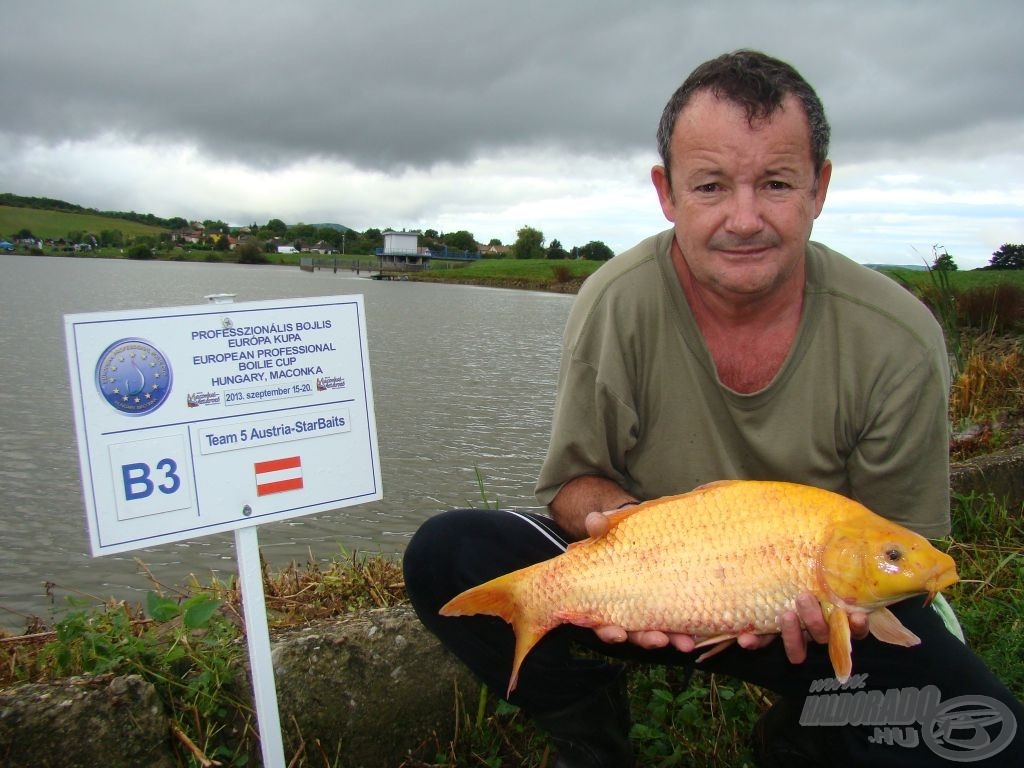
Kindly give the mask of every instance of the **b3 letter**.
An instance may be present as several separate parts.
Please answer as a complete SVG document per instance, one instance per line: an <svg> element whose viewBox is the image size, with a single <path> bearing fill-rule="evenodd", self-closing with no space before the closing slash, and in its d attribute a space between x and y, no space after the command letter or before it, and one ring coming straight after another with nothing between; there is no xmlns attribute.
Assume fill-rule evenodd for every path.
<svg viewBox="0 0 1024 768"><path fill-rule="evenodd" d="M126 525L133 520L173 511L191 509L194 504L192 492L188 482L188 457L183 436L172 435L153 439L110 445L109 450L115 493L117 519Z"/></svg>
<svg viewBox="0 0 1024 768"><path fill-rule="evenodd" d="M149 497L154 489L153 483L149 479L150 469L148 464L141 462L122 465L121 470L125 501L132 501Z"/></svg>

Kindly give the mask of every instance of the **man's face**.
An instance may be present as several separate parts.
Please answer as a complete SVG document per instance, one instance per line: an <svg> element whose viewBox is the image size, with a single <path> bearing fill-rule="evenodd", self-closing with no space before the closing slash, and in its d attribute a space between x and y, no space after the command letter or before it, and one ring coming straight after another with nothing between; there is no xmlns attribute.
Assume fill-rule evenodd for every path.
<svg viewBox="0 0 1024 768"><path fill-rule="evenodd" d="M674 224L675 236L689 270L698 283L735 302L766 295L795 277L801 277L805 248L814 220L822 209L832 166L827 161L816 178L812 162L809 127L800 101L790 95L768 120L755 121L751 128L743 108L705 91L696 93L677 119L671 142L671 185L661 165L651 171L665 217Z"/></svg>

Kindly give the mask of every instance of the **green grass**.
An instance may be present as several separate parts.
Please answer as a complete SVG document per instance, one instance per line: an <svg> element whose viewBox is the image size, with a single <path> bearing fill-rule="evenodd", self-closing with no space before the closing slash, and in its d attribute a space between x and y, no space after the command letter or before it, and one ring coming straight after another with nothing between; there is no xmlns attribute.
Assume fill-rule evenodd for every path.
<svg viewBox="0 0 1024 768"><path fill-rule="evenodd" d="M98 237L103 230L119 230L127 237L146 235L156 237L167 230L156 227L127 220L96 215L7 206L0 206L0 238L10 238L22 229L28 229L38 239L57 239L66 238L69 232L77 231L94 234Z"/></svg>
<svg viewBox="0 0 1024 768"><path fill-rule="evenodd" d="M583 260L557 260L533 259L519 260L507 258L503 259L483 259L462 267L459 263L434 261L430 270L409 275L414 279L421 280L535 287L568 280L580 282L595 271L604 262ZM948 272L950 290L958 293L976 288L1010 284L1024 288L1024 270L982 270L960 271ZM933 286L926 270L884 269L882 273L908 287L920 297Z"/></svg>
<svg viewBox="0 0 1024 768"><path fill-rule="evenodd" d="M429 271L412 275L415 279L490 284L516 285L524 287L543 286L553 283L580 282L596 270L602 262L585 260L509 259L482 259L464 266L455 266L454 262L434 262Z"/></svg>
<svg viewBox="0 0 1024 768"><path fill-rule="evenodd" d="M963 291L980 287L987 287L1006 284L1015 285L1024 288L1024 270L979 270L962 270L948 271L949 284L953 291ZM927 270L889 269L879 270L902 284L911 286L918 293L931 287L933 281Z"/></svg>
<svg viewBox="0 0 1024 768"><path fill-rule="evenodd" d="M952 533L941 545L957 562L960 581L948 590L948 598L958 616L969 645L981 656L1019 700L1024 700L1024 656L1021 652L1021 637L1024 633L1024 505L1012 510L989 494L983 496L961 495L955 496L952 512Z"/></svg>

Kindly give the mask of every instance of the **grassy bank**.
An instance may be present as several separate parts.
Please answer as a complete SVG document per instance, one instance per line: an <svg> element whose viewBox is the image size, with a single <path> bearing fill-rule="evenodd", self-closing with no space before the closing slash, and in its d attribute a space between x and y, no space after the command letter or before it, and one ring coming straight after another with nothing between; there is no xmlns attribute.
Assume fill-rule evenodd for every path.
<svg viewBox="0 0 1024 768"><path fill-rule="evenodd" d="M519 285L540 290L569 283L578 285L604 262L583 260L509 259L482 259L464 266L454 262L434 262L432 268L426 272L408 273L411 280L446 282L515 287ZM959 294L1006 284L1024 290L1024 270L981 270L961 271L948 272L951 289ZM933 289L929 271L894 268L881 271L920 296L928 295Z"/></svg>
<svg viewBox="0 0 1024 768"><path fill-rule="evenodd" d="M466 265L459 265L453 262L436 262L429 271L410 273L410 279L426 282L451 282L461 284L553 291L572 293L576 292L585 279L599 267L602 262L582 260L506 259L483 259Z"/></svg>
<svg viewBox="0 0 1024 768"><path fill-rule="evenodd" d="M168 250L158 250L152 261L239 264L237 256L231 252L217 251L208 247L194 247L176 246ZM53 246L45 245L39 252L30 254L19 251L13 254L0 254L0 269L3 263L2 257L9 255L16 257L29 256L49 256L67 258L92 259L127 259L128 247L116 247L110 246L93 248L89 250L73 251L70 246ZM275 254L262 254L263 259L260 263L271 265L299 267L301 254ZM375 257L365 256L348 258L362 258L364 266L372 261L375 266L376 261Z"/></svg>

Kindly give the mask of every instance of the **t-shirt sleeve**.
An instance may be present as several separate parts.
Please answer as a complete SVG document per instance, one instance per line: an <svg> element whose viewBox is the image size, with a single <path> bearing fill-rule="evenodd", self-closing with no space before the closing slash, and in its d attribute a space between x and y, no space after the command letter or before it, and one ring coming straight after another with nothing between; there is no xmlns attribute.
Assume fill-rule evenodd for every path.
<svg viewBox="0 0 1024 768"><path fill-rule="evenodd" d="M536 489L537 498L543 504L549 504L564 484L576 477L587 475L600 475L629 488L623 459L636 440L637 416L635 407L606 380L599 365L574 359L567 351L568 360L563 360L548 451L540 473Z"/></svg>
<svg viewBox="0 0 1024 768"><path fill-rule="evenodd" d="M853 496L872 510L927 537L941 537L950 531L948 391L949 387L948 363L942 345L937 345L879 398L880 405L867 424L849 461L848 470Z"/></svg>
<svg viewBox="0 0 1024 768"><path fill-rule="evenodd" d="M633 302L610 297L600 282L588 280L573 306L565 328L551 434L546 457L541 469L535 491L541 504L549 504L564 484L577 477L588 475L603 476L631 490L626 468L629 451L636 445L639 428L639 418L635 400L635 384L638 364L635 340L636 320L621 315L632 310Z"/></svg>

